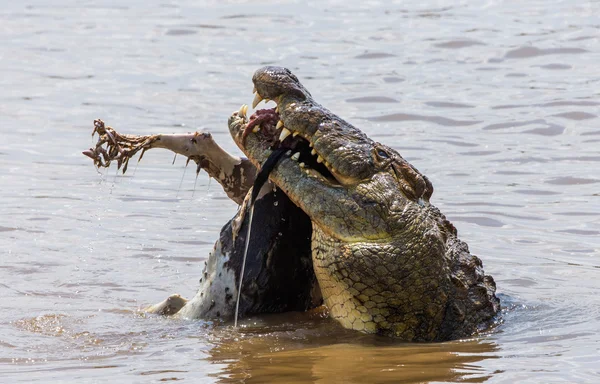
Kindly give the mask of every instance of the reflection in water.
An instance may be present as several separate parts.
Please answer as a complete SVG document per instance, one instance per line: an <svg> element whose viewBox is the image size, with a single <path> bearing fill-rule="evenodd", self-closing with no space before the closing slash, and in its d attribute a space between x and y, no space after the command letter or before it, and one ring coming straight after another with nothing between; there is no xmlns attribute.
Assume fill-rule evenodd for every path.
<svg viewBox="0 0 600 384"><path fill-rule="evenodd" d="M37 377L49 379L53 371L62 372L73 369L70 354L77 353L80 363L86 362L86 369L102 370L100 376L131 371L131 366L109 363L123 357L145 362L137 365L135 376L149 376L162 381L209 377L221 383L241 382L252 383L276 382L295 383L416 383L434 381L455 382L459 381L484 382L491 374L480 365L483 360L497 357L498 348L494 342L484 338L442 343L403 343L392 339L371 335L363 335L344 329L321 313L292 313L263 316L243 321L239 330L229 325L213 325L199 321L182 321L116 309L106 311L115 324L127 325L123 330L110 327L102 331L94 331L102 320L94 315L84 318L72 318L63 314L47 314L15 321L13 328L28 336L35 352L7 359L0 356L0 363L23 365L32 379ZM1 342L0 347L18 350L16 338L12 344Z"/></svg>
<svg viewBox="0 0 600 384"><path fill-rule="evenodd" d="M417 383L433 381L457 381L484 382L490 375L478 363L485 359L494 358L497 346L489 340L470 340L442 343L402 343L394 340L371 335L361 335L342 329L330 320L314 318L307 320L308 315L292 314L267 316L266 324L249 325L237 332L222 337L209 352L211 361L225 366L217 376L222 383L238 382L242 380L247 383L281 382L290 383Z"/></svg>

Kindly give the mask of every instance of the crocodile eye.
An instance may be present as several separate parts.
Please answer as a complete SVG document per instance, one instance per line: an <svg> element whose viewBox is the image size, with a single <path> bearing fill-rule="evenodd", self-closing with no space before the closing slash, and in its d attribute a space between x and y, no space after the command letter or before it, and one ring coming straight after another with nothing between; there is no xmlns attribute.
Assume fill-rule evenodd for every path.
<svg viewBox="0 0 600 384"><path fill-rule="evenodd" d="M381 149L377 149L377 154L380 158L384 159L388 159L389 157L387 153Z"/></svg>

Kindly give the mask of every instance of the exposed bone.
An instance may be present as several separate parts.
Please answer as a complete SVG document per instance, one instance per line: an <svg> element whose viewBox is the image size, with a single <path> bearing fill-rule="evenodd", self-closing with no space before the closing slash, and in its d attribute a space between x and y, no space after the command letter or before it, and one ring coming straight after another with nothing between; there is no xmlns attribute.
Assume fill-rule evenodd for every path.
<svg viewBox="0 0 600 384"><path fill-rule="evenodd" d="M92 135L98 133L99 137L95 147L84 151L83 154L93 159L96 167L109 167L112 161L117 161L118 170L123 166L123 173L126 172L129 161L137 152L142 151L138 160L139 162L147 150L155 148L163 148L185 156L197 164L197 172L203 169L223 187L229 198L240 204L253 184L257 171L255 167L249 160L231 155L217 144L209 132L199 132L184 134L162 134L141 136L120 134L112 128L105 126L104 122L98 119L94 121L94 129Z"/></svg>

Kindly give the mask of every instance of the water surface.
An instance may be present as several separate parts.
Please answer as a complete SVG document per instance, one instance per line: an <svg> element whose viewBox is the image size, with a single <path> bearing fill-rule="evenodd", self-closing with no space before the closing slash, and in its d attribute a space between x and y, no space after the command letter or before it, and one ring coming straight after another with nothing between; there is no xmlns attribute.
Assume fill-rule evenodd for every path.
<svg viewBox="0 0 600 384"><path fill-rule="evenodd" d="M174 380L197 382L453 382L597 382L600 350L600 109L600 3L592 1L422 1L417 3L378 1L312 2L286 1L37 1L4 3L0 11L0 273L0 373L3 382L150 382ZM195 293L203 264L222 226L238 208L202 173L194 190L194 173L191 166L179 187L185 162L164 151L151 151L123 177L112 169L97 172L81 151L91 146L92 119L99 118L125 134L181 133L207 128L225 149L238 153L225 128L229 113L252 100L251 74L263 64L285 65L294 71L317 100L376 139L395 148L434 182L433 202L456 224L460 235L483 260L486 272L495 277L504 307L503 323L488 335L449 343L410 344L349 332L316 314L282 314L246 320L241 331L201 321L182 321L142 315L137 308L160 301L174 292L190 297Z"/></svg>

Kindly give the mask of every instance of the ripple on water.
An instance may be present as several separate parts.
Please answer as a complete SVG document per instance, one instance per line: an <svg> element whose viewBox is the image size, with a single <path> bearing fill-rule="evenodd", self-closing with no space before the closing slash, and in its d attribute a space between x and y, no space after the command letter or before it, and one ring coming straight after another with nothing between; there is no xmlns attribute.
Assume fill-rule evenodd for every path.
<svg viewBox="0 0 600 384"><path fill-rule="evenodd" d="M481 130L499 130L515 128L524 127L532 125L541 125L541 127L534 128L524 131L520 131L517 133L526 133L542 135L549 136L560 135L565 131L565 127L555 123L550 123L543 119L533 119L535 120L516 121L501 123L496 123L484 126Z"/></svg>
<svg viewBox="0 0 600 384"><path fill-rule="evenodd" d="M167 249L156 247L142 247L141 250L143 252L166 252L167 250Z"/></svg>
<svg viewBox="0 0 600 384"><path fill-rule="evenodd" d="M503 58L510 59L519 59L535 57L548 55L563 54L579 54L588 52L587 50L580 48L554 48L542 49L532 46L522 47L508 51Z"/></svg>
<svg viewBox="0 0 600 384"><path fill-rule="evenodd" d="M490 150L488 151L474 151L460 152L459 155L464 156L488 156L496 154L501 153L501 151Z"/></svg>
<svg viewBox="0 0 600 384"><path fill-rule="evenodd" d="M576 249L574 248L563 248L562 251L568 253L573 253L590 254L590 255L595 253L596 251L595 249L587 248Z"/></svg>
<svg viewBox="0 0 600 384"><path fill-rule="evenodd" d="M92 75L71 76L62 75L47 75L43 76L46 77L50 79L59 80L85 80L94 78L94 76Z"/></svg>
<svg viewBox="0 0 600 384"><path fill-rule="evenodd" d="M214 242L199 240L170 240L167 242L175 244L194 245L194 246L199 245L212 245L213 243Z"/></svg>
<svg viewBox="0 0 600 384"><path fill-rule="evenodd" d="M514 156L516 157L511 157L503 159L495 159L490 161L501 163L527 164L534 163L547 163L550 161L546 158L541 157L525 156L519 156L521 157Z"/></svg>
<svg viewBox="0 0 600 384"><path fill-rule="evenodd" d="M593 230L573 229L566 229L564 230L559 230L555 231L557 232L580 235L589 236L595 236L600 235L600 231Z"/></svg>
<svg viewBox="0 0 600 384"><path fill-rule="evenodd" d="M177 373L186 373L190 371L184 370L172 370L166 369L164 370L155 370L145 371L139 372L139 375L144 376L148 376L159 375ZM175 377L171 377L173 378L163 378L159 381L172 381L183 380Z"/></svg>
<svg viewBox="0 0 600 384"><path fill-rule="evenodd" d="M600 102L583 100L562 100L558 101L536 104L512 104L492 106L491 109L510 109L519 108L536 107L545 108L549 107L570 106L596 106L600 105ZM543 121L545 120L532 120L532 122Z"/></svg>
<svg viewBox="0 0 600 384"><path fill-rule="evenodd" d="M182 200L178 198L155 198L147 196L125 196L123 197L118 197L118 199L124 202L157 202L170 203L179 202Z"/></svg>
<svg viewBox="0 0 600 384"><path fill-rule="evenodd" d="M458 103L450 102L445 102L431 101L429 102L425 102L426 105L431 106L437 108L474 108L474 106L469 104Z"/></svg>
<svg viewBox="0 0 600 384"><path fill-rule="evenodd" d="M553 215L568 216L600 216L600 212L583 212L573 211L569 211L567 212L556 212L552 213Z"/></svg>
<svg viewBox="0 0 600 384"><path fill-rule="evenodd" d="M562 177L556 177L545 180L545 183L549 184L558 185L574 185L591 184L598 183L600 180L568 176L564 176Z"/></svg>
<svg viewBox="0 0 600 384"><path fill-rule="evenodd" d="M488 217L474 216L452 216L448 215L451 222L452 221L461 222L465 222L487 227L502 227L505 225L502 221L494 219Z"/></svg>
<svg viewBox="0 0 600 384"><path fill-rule="evenodd" d="M547 127L543 128L535 128L521 132L524 133L533 134L545 136L555 136L563 134L566 128L563 126L557 124L549 123L548 122Z"/></svg>
<svg viewBox="0 0 600 384"><path fill-rule="evenodd" d="M537 173L532 172L518 171L514 170L498 170L494 171L495 174L504 175L533 175Z"/></svg>
<svg viewBox="0 0 600 384"><path fill-rule="evenodd" d="M551 64L539 65L535 66L543 69L554 70L565 70L570 69L573 67L570 65L555 63L549 63Z"/></svg>
<svg viewBox="0 0 600 384"><path fill-rule="evenodd" d="M477 147L480 145L479 144L460 141L454 140L446 140L428 139L427 142L439 142L455 146L462 147Z"/></svg>
<svg viewBox="0 0 600 384"><path fill-rule="evenodd" d="M381 96L367 96L365 97L360 97L348 99L347 98L346 102L353 103L395 103L399 102L395 99L389 97Z"/></svg>
<svg viewBox="0 0 600 384"><path fill-rule="evenodd" d="M508 284L523 287L533 287L539 284L532 278L516 278L514 279L507 279L503 280L503 284Z"/></svg>
<svg viewBox="0 0 600 384"><path fill-rule="evenodd" d="M496 123L485 126L481 129L486 130L496 130L510 128L519 127L534 124L544 124L546 120L537 119L536 120L518 121L509 122L503 123Z"/></svg>
<svg viewBox="0 0 600 384"><path fill-rule="evenodd" d="M581 100L576 100L570 101L566 100L568 101L557 101L540 104L535 104L535 106L544 107L569 106L600 106L600 102L595 101Z"/></svg>
<svg viewBox="0 0 600 384"><path fill-rule="evenodd" d="M591 113L580 111L571 111L573 112L568 112L556 114L555 114L551 116L563 118L571 120L576 120L576 121L592 119L598 117L597 115Z"/></svg>
<svg viewBox="0 0 600 384"><path fill-rule="evenodd" d="M519 78L528 77L529 75L525 73L507 73L505 76L505 77L510 78ZM494 109L493 106L492 109Z"/></svg>
<svg viewBox="0 0 600 384"><path fill-rule="evenodd" d="M516 208L522 208L523 206L519 204L498 203L498 202L484 200L482 201L477 201L457 202L453 202L449 203L450 205L455 206L478 206L493 207Z"/></svg>
<svg viewBox="0 0 600 384"><path fill-rule="evenodd" d="M356 59L378 59L396 57L396 56L397 55L388 53L380 52L369 52L355 56Z"/></svg>
<svg viewBox="0 0 600 384"><path fill-rule="evenodd" d="M458 39L456 40L451 40L446 42L433 44L435 45L433 46L440 48L454 49L458 49L479 45L485 45L484 43L479 41L473 40Z"/></svg>
<svg viewBox="0 0 600 384"><path fill-rule="evenodd" d="M562 193L560 192L550 191L546 190L532 189L522 190L524 189L519 189L517 190L513 190L512 192L520 194L529 195L549 196L550 195L559 195Z"/></svg>
<svg viewBox="0 0 600 384"><path fill-rule="evenodd" d="M388 77L383 77L383 81L387 83L397 83L404 82L405 80L405 79L398 77L390 76L386 76Z"/></svg>
<svg viewBox="0 0 600 384"><path fill-rule="evenodd" d="M181 36L197 34L197 31L192 30L188 29L168 29L165 34L171 36Z"/></svg>
<svg viewBox="0 0 600 384"><path fill-rule="evenodd" d="M502 212L488 211L474 211L470 213L473 213L487 215L493 215L505 217L510 218L526 220L535 221L544 221L548 219L531 215L524 216L526 215L511 214Z"/></svg>
<svg viewBox="0 0 600 384"><path fill-rule="evenodd" d="M225 29L226 27L221 25L211 24L184 24L186 25L182 25L182 27L196 28L205 29Z"/></svg>
<svg viewBox="0 0 600 384"><path fill-rule="evenodd" d="M394 113L394 114L372 117L367 117L366 120L377 122L386 122L409 121L422 121L434 123L439 125L452 127L461 126L469 126L481 123L481 121L471 120L456 120L444 117L438 116L419 115L415 114L399 113Z"/></svg>

